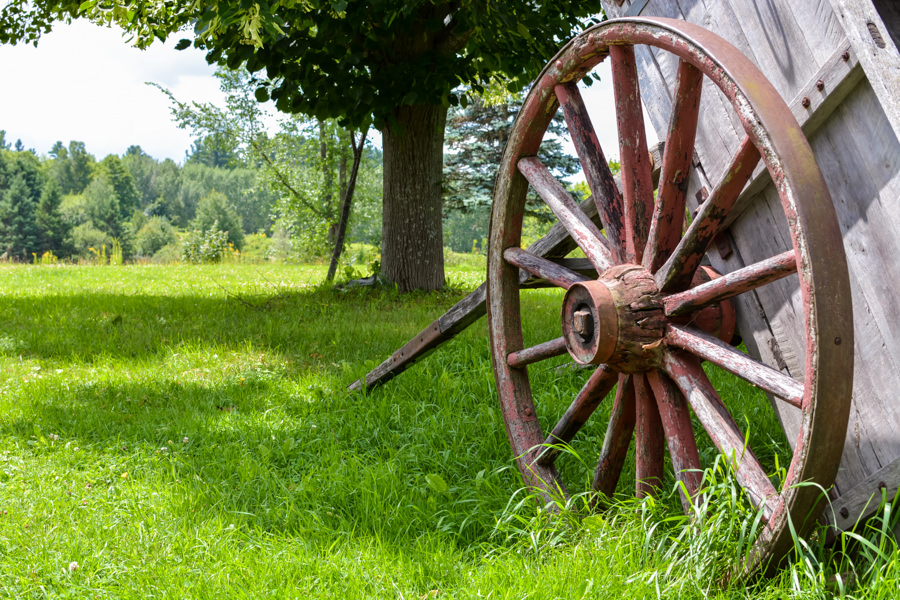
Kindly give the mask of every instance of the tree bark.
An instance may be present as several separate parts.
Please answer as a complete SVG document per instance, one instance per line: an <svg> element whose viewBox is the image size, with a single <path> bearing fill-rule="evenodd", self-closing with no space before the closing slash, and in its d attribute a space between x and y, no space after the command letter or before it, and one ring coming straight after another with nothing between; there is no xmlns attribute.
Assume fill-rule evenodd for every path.
<svg viewBox="0 0 900 600"><path fill-rule="evenodd" d="M351 131L349 137L350 144L353 150L353 161L349 181L343 191L341 213L337 231L335 244L326 279L328 281L332 281L335 275L338 263L342 252L349 220L354 192L368 128L364 128L360 133L359 145L355 144L354 135Z"/></svg>
<svg viewBox="0 0 900 600"><path fill-rule="evenodd" d="M331 158L328 151L328 140L324 121L318 119L318 127L320 146L320 153L321 165L323 176L323 195L322 200L324 208L324 212L330 220L328 235L328 240L329 244L333 244L335 240L338 225L335 221L336 216L332 205L334 184L333 184L334 177L331 162Z"/></svg>
<svg viewBox="0 0 900 600"><path fill-rule="evenodd" d="M395 284L404 292L419 289L430 291L444 286L441 180L442 176L443 142L447 108L440 105L401 106L396 113L397 125L385 127L383 134L383 163L384 167L381 275L389 283Z"/></svg>

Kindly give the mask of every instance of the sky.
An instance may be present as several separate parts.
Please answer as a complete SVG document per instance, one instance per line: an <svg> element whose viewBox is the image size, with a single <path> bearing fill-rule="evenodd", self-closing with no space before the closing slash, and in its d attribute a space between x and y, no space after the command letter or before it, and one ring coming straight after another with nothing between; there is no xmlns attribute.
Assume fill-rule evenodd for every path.
<svg viewBox="0 0 900 600"><path fill-rule="evenodd" d="M155 82L169 89L181 101L222 102L213 67L206 63L203 52L192 48L180 52L174 49L177 37L164 45L156 42L147 50L139 50L127 44L120 32L78 21L70 25L60 25L41 39L38 46L0 46L0 80L3 91L0 95L0 129L5 130L8 143L21 139L25 147L46 155L57 139L66 144L71 140L84 141L88 151L99 159L109 154L123 154L130 145L140 145L145 152L157 159L170 158L181 163L192 142L189 132L179 129L171 120L170 103L163 93L144 82Z"/></svg>
<svg viewBox="0 0 900 600"><path fill-rule="evenodd" d="M0 130L6 130L6 141L13 143L20 138L26 149L33 149L40 155L46 155L56 141L83 141L89 153L100 159L109 154L123 154L130 145L139 145L149 155L159 160L167 158L182 162L193 141L189 132L178 128L171 120L170 103L163 93L145 82L154 82L170 90L182 102L190 101L223 103L213 67L207 64L203 52L193 48L180 51L174 49L178 36L163 44L156 42L147 50L139 50L129 45L119 31L99 27L82 20L69 25L61 24L42 38L38 46L0 46ZM608 70L601 81L583 92L607 159L619 156L615 128L612 122L612 92Z"/></svg>

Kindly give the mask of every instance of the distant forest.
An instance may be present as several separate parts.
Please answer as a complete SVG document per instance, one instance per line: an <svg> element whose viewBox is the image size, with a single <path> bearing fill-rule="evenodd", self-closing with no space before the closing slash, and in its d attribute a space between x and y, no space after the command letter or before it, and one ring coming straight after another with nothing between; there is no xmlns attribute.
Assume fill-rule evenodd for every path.
<svg viewBox="0 0 900 600"><path fill-rule="evenodd" d="M110 155L98 161L80 141L57 142L46 157L25 149L20 141L11 146L0 129L0 259L30 262L50 252L55 258L92 259L104 246L108 253L116 243L126 259L180 260L183 232L217 230L224 233L234 249L243 249L246 235L269 235L290 227L290 215L286 215L277 192L256 166L244 164L239 155L205 139L196 141L182 166L169 159L158 161L134 144L122 156ZM357 240L373 242L364 227L353 232ZM287 241L287 253L299 254L304 250ZM314 254L321 253L318 248L305 249Z"/></svg>
<svg viewBox="0 0 900 600"><path fill-rule="evenodd" d="M0 129L0 260L31 262L63 260L101 262L115 250L119 260L206 262L220 260L224 252L239 251L250 257L305 260L325 258L333 247L340 199L346 187L350 155L346 131L333 123L295 119L273 136L255 129L257 117L226 126L230 114L208 107L193 108L177 103L176 119L199 136L181 164L151 157L135 144L122 155L110 155L98 161L80 141L56 142L46 156L9 141ZM522 99L513 98L504 103L489 105L480 101L450 110L445 138L443 245L456 252L485 252L494 173ZM380 246L382 166L381 149L367 144L352 205L348 242ZM563 122L556 120L541 150L542 159L562 180L576 172L578 161L562 150ZM536 195L531 194L527 208L526 229L534 236L547 229L553 217ZM587 191L577 184L571 191L582 197Z"/></svg>

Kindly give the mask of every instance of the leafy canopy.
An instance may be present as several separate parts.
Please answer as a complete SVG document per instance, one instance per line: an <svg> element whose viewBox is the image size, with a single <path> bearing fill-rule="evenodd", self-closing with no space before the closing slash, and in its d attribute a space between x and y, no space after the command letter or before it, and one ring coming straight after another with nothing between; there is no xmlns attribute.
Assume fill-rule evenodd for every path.
<svg viewBox="0 0 900 600"><path fill-rule="evenodd" d="M355 128L370 124L380 128L393 122L396 108L403 105L467 103L453 91L462 84L478 95L499 76L513 92L526 86L561 44L601 11L600 0L557 0L549 3L524 0L290 0L261 3L214 0L210 2L143 0L12 0L0 12L0 43L35 42L54 22L84 16L96 22L121 26L141 48L192 26L194 39L182 39L178 47L194 46L208 50L207 61L235 68L244 63L251 72L265 71L257 90L258 100L273 98L281 112L302 113L319 119L340 118L343 125Z"/></svg>

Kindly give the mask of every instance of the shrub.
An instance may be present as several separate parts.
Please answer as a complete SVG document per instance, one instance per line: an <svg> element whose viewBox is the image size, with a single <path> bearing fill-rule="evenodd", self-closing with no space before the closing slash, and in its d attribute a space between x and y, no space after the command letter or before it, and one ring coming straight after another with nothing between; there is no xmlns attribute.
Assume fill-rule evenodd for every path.
<svg viewBox="0 0 900 600"><path fill-rule="evenodd" d="M237 254L237 252L229 241L227 232L221 231L218 226L218 221L214 221L212 227L204 231L194 230L185 237L182 248L182 260L191 263L219 263L228 256Z"/></svg>
<svg viewBox="0 0 900 600"><path fill-rule="evenodd" d="M137 256L144 257L149 257L153 256L164 247L176 241L177 237L175 230L165 217L157 216L153 216L147 220L138 231L135 240L135 248Z"/></svg>

